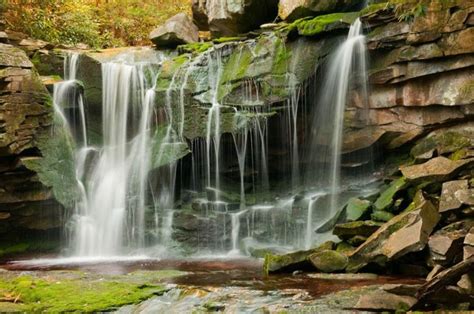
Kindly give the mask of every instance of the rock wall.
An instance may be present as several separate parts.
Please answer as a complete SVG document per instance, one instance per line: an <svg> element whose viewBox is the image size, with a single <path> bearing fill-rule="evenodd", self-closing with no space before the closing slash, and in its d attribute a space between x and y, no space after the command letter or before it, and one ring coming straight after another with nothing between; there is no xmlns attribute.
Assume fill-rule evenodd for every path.
<svg viewBox="0 0 474 314"><path fill-rule="evenodd" d="M413 22L399 22L392 11L381 10L364 16L363 20L371 27L366 40L370 54L371 68L369 72L369 78L371 85L369 108L369 123L372 133L366 144L371 144L379 140L386 148L395 149L435 129L473 119L474 109L474 27L474 3L464 1L448 4L434 0L427 8L426 15L415 18ZM347 115L353 128L345 139L348 151L361 148L356 124L365 124L359 118L367 114L358 102L359 97L355 96Z"/></svg>
<svg viewBox="0 0 474 314"><path fill-rule="evenodd" d="M29 234L36 234L48 230L54 230L61 226L62 207L54 199L52 190L42 183L37 173L29 169L27 165L37 162L42 159L42 152L40 148L42 139L50 136L53 124L52 115L53 110L50 96L41 81L36 71L24 51L6 44L0 44L0 213L0 257L6 251L25 249L29 244L15 246L15 242L24 242ZM4 248L7 244L14 248Z"/></svg>

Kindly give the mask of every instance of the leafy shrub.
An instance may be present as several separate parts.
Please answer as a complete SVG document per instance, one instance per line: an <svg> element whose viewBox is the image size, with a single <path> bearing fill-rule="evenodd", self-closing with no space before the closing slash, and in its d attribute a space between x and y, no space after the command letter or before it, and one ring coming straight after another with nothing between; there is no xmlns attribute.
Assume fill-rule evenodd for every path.
<svg viewBox="0 0 474 314"><path fill-rule="evenodd" d="M129 45L139 45L148 44L148 34L156 26L163 23L167 19L177 13L189 10L190 4L188 0L47 0L0 0L0 9L3 2L6 9L5 16L10 29L26 33L31 37L55 43L71 44L84 43L92 47L105 47Z"/></svg>

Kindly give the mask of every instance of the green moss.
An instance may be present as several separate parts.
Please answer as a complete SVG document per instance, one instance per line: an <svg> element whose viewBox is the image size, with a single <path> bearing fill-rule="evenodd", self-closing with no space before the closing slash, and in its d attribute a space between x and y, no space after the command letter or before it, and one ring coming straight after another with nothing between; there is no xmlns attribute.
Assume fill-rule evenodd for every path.
<svg viewBox="0 0 474 314"><path fill-rule="evenodd" d="M277 38L274 43L274 50L272 70L272 74L277 76L286 74L288 69L288 64L291 58L291 52L287 48L285 42L282 38ZM286 77L285 80L286 82Z"/></svg>
<svg viewBox="0 0 474 314"><path fill-rule="evenodd" d="M374 211L371 215L371 219L375 221L386 222L390 220L394 217L394 214L391 213L386 211L382 211L376 210L378 211Z"/></svg>
<svg viewBox="0 0 474 314"><path fill-rule="evenodd" d="M184 45L182 45L178 46L178 50L182 53L186 53L199 54L204 52L211 48L214 44L211 42L199 42L197 43L191 43Z"/></svg>
<svg viewBox="0 0 474 314"><path fill-rule="evenodd" d="M362 200L357 198L351 198L348 203L346 208L346 212L347 220L349 221L353 221L358 220L363 217L365 213L369 210L371 206L371 202L366 200Z"/></svg>
<svg viewBox="0 0 474 314"><path fill-rule="evenodd" d="M247 38L244 37L219 37L221 38L214 39L213 42L216 43L236 42L243 41Z"/></svg>
<svg viewBox="0 0 474 314"><path fill-rule="evenodd" d="M388 188L384 191L381 194L374 204L375 209L381 211L388 209L393 203L395 195L401 190L405 188L408 184L405 178L403 177L402 177L392 182Z"/></svg>
<svg viewBox="0 0 474 314"><path fill-rule="evenodd" d="M431 136L425 138L421 140L413 147L411 151L411 155L415 157L420 156L434 150L436 150L439 154L443 154L455 152L470 146L471 142L470 138L459 133L454 131L448 131L444 132L440 132Z"/></svg>
<svg viewBox="0 0 474 314"><path fill-rule="evenodd" d="M37 141L43 157L42 158L28 159L23 161L24 165L29 169L36 172L41 182L46 186L52 188L55 198L63 205L67 208L72 208L79 195L74 169L74 144L67 128L59 117L54 117L52 135L50 130L39 135Z"/></svg>
<svg viewBox="0 0 474 314"><path fill-rule="evenodd" d="M15 311L28 312L88 312L109 311L125 305L138 303L155 295L160 295L166 291L163 285L155 282L164 278L182 275L183 273L175 271L165 271L163 272L153 272L133 273L128 276L102 277L89 277L85 274L70 272L66 275L58 272L50 272L47 277L40 278L31 276L7 277L5 274L0 283L0 295L7 295L17 298ZM0 311L4 309L0 303Z"/></svg>
<svg viewBox="0 0 474 314"><path fill-rule="evenodd" d="M324 15L319 16L311 19L305 18L297 20L285 27L287 30L292 31L296 30L300 36L314 36L328 30L330 25L341 22L350 25L358 17L359 13L357 12L349 12L347 13L335 13Z"/></svg>
<svg viewBox="0 0 474 314"><path fill-rule="evenodd" d="M17 254L28 252L47 252L55 250L58 248L59 244L57 241L39 240L35 240L31 241L27 240L22 241L17 243L5 245L0 245L0 256L11 256Z"/></svg>

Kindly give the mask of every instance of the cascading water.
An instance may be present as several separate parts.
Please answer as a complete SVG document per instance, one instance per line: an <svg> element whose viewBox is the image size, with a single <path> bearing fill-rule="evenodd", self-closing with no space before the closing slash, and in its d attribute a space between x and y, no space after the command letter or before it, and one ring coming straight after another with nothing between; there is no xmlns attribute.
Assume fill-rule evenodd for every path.
<svg viewBox="0 0 474 314"><path fill-rule="evenodd" d="M342 204L338 203L338 197L341 187L341 160L345 109L348 98L349 88L359 85L363 99L367 100L366 57L365 38L361 21L357 19L351 26L347 38L330 59L326 72L319 102L319 107L315 113L312 145L311 154L312 165L316 165L316 174L310 171L310 177L306 181L314 183L314 175L318 178L319 185L328 185L327 191L330 195L330 200L325 219L331 218ZM352 79L357 76L358 84Z"/></svg>
<svg viewBox="0 0 474 314"><path fill-rule="evenodd" d="M74 254L78 256L111 256L124 254L124 247L143 248L144 244L146 197L146 191L148 187L148 173L150 169L151 141L150 128L154 108L153 85L157 74L152 64L136 63L124 58L102 64L103 90L102 114L103 140L102 146L95 148L84 145L78 149L77 171L78 179L83 187L83 198L77 203L72 230L73 236ZM88 167L85 162L90 157L94 162Z"/></svg>
<svg viewBox="0 0 474 314"><path fill-rule="evenodd" d="M194 58L189 58L173 73L163 99L157 99L156 94L160 60L137 62L128 54L102 64L103 91L102 112L103 143L99 147L89 146L84 102L80 96L74 106L80 118L72 120L63 110L68 106L56 105L66 121L80 121L72 129L79 140L76 159L76 175L82 195L72 219L72 234L73 254L79 256L113 256L141 252L148 254L157 252L139 250L157 245L174 249L177 239L188 238L181 231L191 228L198 252L218 251L239 254L243 241L280 247L311 248L319 239L314 227L331 217L338 205L338 193L341 185L340 172L343 120L348 91L354 87L350 77L360 75L361 94L366 98L364 41L360 20L352 25L347 39L330 59L327 74L315 115L311 162L312 168L323 169L312 176L310 187L301 187L301 160L299 131L301 127L299 120L306 120L303 101L306 86L297 80L295 64L289 63L284 75L288 100L282 107L282 123L278 132L283 138L280 148L284 153L280 180L287 181L276 187L270 184L275 166L269 159L269 142L275 127L269 120L275 113L272 104L266 103L259 80L241 75L242 85L240 94L227 98L221 96L234 88L233 76L251 56L258 58L257 48L251 41L235 46L216 46ZM202 100L199 110L204 113L201 137L190 141L191 159L178 163L168 161L170 155L176 154L186 140L189 118L185 110L193 93ZM68 58L65 77L74 80L77 72L77 56ZM64 99L59 85L55 90L55 104L66 103L71 107L72 101ZM282 41L269 35L270 50L274 55ZM297 51L293 58L302 58ZM195 219L190 224L185 219Z"/></svg>

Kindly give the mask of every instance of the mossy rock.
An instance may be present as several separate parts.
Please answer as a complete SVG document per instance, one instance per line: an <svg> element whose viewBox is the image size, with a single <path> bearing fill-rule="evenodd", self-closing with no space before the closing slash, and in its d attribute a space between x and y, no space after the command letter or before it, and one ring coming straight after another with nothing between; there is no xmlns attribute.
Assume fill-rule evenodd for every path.
<svg viewBox="0 0 474 314"><path fill-rule="evenodd" d="M441 155L453 153L467 147L471 146L471 144L474 140L469 138L468 134L463 134L460 132L452 131L447 131L443 132L441 131L435 132L431 135L417 142L417 143L412 149L410 154L414 157L423 159L423 156L431 157L435 151Z"/></svg>
<svg viewBox="0 0 474 314"><path fill-rule="evenodd" d="M382 211L376 210L371 215L371 219L375 221L382 222L386 222L390 220L394 217L394 214L391 213L386 211Z"/></svg>
<svg viewBox="0 0 474 314"><path fill-rule="evenodd" d="M349 221L354 221L358 220L364 216L364 214L368 212L371 206L371 202L367 200L363 200L358 198L351 198L348 203L346 209L346 219Z"/></svg>
<svg viewBox="0 0 474 314"><path fill-rule="evenodd" d="M402 177L401 177L390 184L387 189L384 190L374 204L375 209L381 211L386 210L392 206L394 201L394 198L398 192L402 190L408 186L408 184L406 178Z"/></svg>
<svg viewBox="0 0 474 314"><path fill-rule="evenodd" d="M338 224L334 227L333 234L344 240L350 239L355 236L362 236L367 237L377 231L382 224L380 223L369 220L365 221L359 221L351 222L340 224Z"/></svg>
<svg viewBox="0 0 474 314"><path fill-rule="evenodd" d="M288 25L285 29L291 32L295 31L301 36L314 36L330 31L347 28L354 22L359 15L359 12L348 12L344 13L334 13L325 15L321 15L314 18L306 18L300 19Z"/></svg>
<svg viewBox="0 0 474 314"><path fill-rule="evenodd" d="M343 271L348 264L348 260L347 256L339 252L332 250L326 250L312 254L309 258L314 266L320 271L326 273L330 273L334 272Z"/></svg>
<svg viewBox="0 0 474 314"><path fill-rule="evenodd" d="M322 251L331 250L335 247L335 243L331 241L327 241L320 245L319 247L309 250L298 251L282 255L266 254L263 267L265 274L282 272L291 272L295 270L310 270L314 269L309 257L313 254Z"/></svg>

